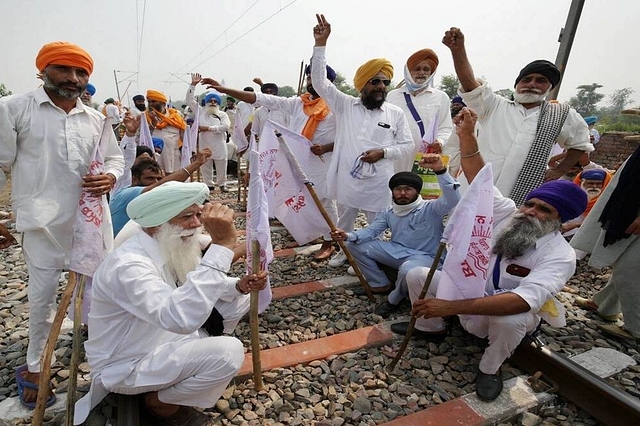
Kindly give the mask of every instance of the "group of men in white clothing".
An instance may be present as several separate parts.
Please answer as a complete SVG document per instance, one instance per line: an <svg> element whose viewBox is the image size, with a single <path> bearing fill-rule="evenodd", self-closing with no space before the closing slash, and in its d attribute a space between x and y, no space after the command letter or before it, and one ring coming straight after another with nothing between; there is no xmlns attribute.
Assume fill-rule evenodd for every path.
<svg viewBox="0 0 640 426"><path fill-rule="evenodd" d="M266 289L266 271L236 279L226 276L235 255L237 234L231 208L207 201L211 190L227 191L228 135L233 129L232 119L244 123L254 114L251 130L259 139L265 120L273 120L308 138L313 156L306 171L337 230L326 235L315 257L337 267L344 263L345 253L335 251L333 240L344 240L375 294L390 294L375 310L385 316L398 309L399 303L409 295L417 319L415 337L439 342L448 335L442 317L459 315L463 328L477 336L490 339L480 362L476 386L477 395L486 402L496 399L502 391L501 366L527 333L532 333L546 316L545 310L575 271L575 253L559 232L562 224L584 214L588 196L576 183L558 179L584 154L593 151L586 122L569 106L544 101L550 90L560 82L561 74L554 64L540 59L525 66L516 78L514 101L494 94L486 82L476 78L466 54L463 34L457 27L446 31L442 42L450 49L460 84L460 95L467 105L452 121L448 96L432 86L439 59L432 49L422 49L409 56L404 67L404 85L386 93L394 74L392 64L384 58L371 59L357 69L353 83L360 96L345 95L333 83L337 74L327 63L325 49L332 28L323 15L317 15L311 64L305 69L307 93L291 98L277 97L278 87L272 83L262 84L260 92L227 88L216 80L193 73L186 100L190 110L198 114L199 152L193 163L182 169L180 151L188 125L182 114L168 105L166 95L152 89L134 99L136 112L124 116L125 142L135 143L143 119L153 135L165 143L157 166L152 159L136 173L134 185L140 185L120 205L119 213L136 223L136 232L106 257L93 276L93 290L86 350L92 373L91 392L77 404L76 423L82 422L91 408L109 392L141 395L154 424L209 425L209 417L192 407L212 407L245 360L241 341L229 336L249 307L249 293ZM35 61L44 85L33 92L0 100L0 166L12 168L12 199L29 274L30 324L26 366L15 373L23 405L33 406L38 393L51 391L38 388L41 355L51 326L58 280L68 263L76 209L83 192L103 202L123 175L125 162L107 118L80 102L94 65L91 56L76 44L56 42L44 46ZM443 220L461 199L460 185L449 173L442 153L454 130L463 178L471 184L486 162L492 164L494 176L494 235L485 297L448 301L437 298L440 275L438 271L425 299L418 298L443 233ZM638 213L625 208L627 227L605 225L610 244L626 239L623 250L637 253ZM422 177L412 172L414 166L432 170L443 194L436 200L422 200ZM639 162L635 154L613 199L629 196ZM95 146L105 139L104 171L93 175L90 167ZM545 168L552 145L557 142L566 150L566 156L553 170ZM199 83L215 90L205 95L203 108L197 104L195 89ZM0 249L16 241L0 224ZM383 274L381 264L400 270L394 283ZM240 102L225 113L220 92ZM204 183L183 183L199 166ZM355 230L358 213L365 216L370 227ZM620 219L612 206L602 214L611 222ZM626 256L617 278L628 275L630 260ZM391 330L405 335L407 323L395 323ZM202 231L212 239L202 255ZM387 228L393 232L389 241L379 238ZM7 182L0 168L0 188ZM105 233L105 248L113 243ZM630 330L637 337L637 323Z"/></svg>

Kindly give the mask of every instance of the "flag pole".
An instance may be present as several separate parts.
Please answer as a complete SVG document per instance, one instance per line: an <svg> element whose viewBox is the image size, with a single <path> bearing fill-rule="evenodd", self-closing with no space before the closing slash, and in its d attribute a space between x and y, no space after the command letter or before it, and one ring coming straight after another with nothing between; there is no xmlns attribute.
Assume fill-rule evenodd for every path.
<svg viewBox="0 0 640 426"><path fill-rule="evenodd" d="M68 307L76 286L77 278L76 272L70 270L69 278L56 313L50 332L40 359L40 373L38 386L39 390L33 417L32 422L32 426L42 426L43 422L48 394L45 390L49 388L50 384L51 366L51 360L62 324Z"/></svg>
<svg viewBox="0 0 640 426"><path fill-rule="evenodd" d="M388 373L393 372L394 368L402 357L407 347L410 340L416 323L417 317L413 314L403 341L396 355L387 368ZM418 300L424 299L429 288L438 265L446 246L446 242L440 242L439 246L421 292L419 296Z"/></svg>
<svg viewBox="0 0 640 426"><path fill-rule="evenodd" d="M312 184L307 178L305 174L280 132L275 131L278 140L282 148L294 171L300 179L304 182L321 214L327 223L332 232L337 229L333 221L324 208ZM371 288L362 273L355 260L346 246L345 242L339 240L338 243L341 249L342 249L366 293L370 301L375 301Z"/></svg>
<svg viewBox="0 0 640 426"><path fill-rule="evenodd" d="M66 415L65 426L73 426L76 396L78 366L80 362L81 336L82 308L87 277L85 274L80 274L79 281L77 288L74 309L74 322L73 329L72 352L70 363L66 407Z"/></svg>
<svg viewBox="0 0 640 426"><path fill-rule="evenodd" d="M258 323L259 321L258 312L259 290L253 290L250 294L250 329L252 353L253 374L255 390L260 391L264 389L262 377L260 342ZM251 241L252 265L252 270L254 274L260 272L260 245L258 240Z"/></svg>
<svg viewBox="0 0 640 426"><path fill-rule="evenodd" d="M298 82L297 95L300 96L302 92L304 73L304 61L301 61L300 67L299 78Z"/></svg>

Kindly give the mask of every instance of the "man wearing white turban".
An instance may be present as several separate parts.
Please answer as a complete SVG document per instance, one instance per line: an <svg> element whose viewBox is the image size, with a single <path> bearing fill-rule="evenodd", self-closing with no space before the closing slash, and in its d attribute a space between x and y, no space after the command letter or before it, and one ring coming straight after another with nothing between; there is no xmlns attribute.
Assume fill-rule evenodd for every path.
<svg viewBox="0 0 640 426"><path fill-rule="evenodd" d="M153 424L192 425L213 425L207 415L192 407L213 407L244 361L243 345L239 340L222 334L232 332L241 318L249 309L249 291L266 288L266 271L239 279L227 277L236 240L233 210L219 203L201 205L210 192L204 183L168 182L141 195L129 203L126 213L144 229L110 254L96 272L93 283L94 293L89 321L89 338L85 345L92 376L91 392L77 404L75 424L81 423L91 408L109 392L128 394L142 394L147 409L154 418ZM203 228L211 235L212 244L200 259L198 237Z"/></svg>

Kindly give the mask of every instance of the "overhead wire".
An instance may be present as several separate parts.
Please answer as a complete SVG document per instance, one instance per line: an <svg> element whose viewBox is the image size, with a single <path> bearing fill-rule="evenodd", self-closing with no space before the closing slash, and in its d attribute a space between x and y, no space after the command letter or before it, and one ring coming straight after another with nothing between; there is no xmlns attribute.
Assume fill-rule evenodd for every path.
<svg viewBox="0 0 640 426"><path fill-rule="evenodd" d="M289 3L277 11L260 22L256 25L222 48L211 55L193 67L196 68L205 63L215 56L234 44L274 17L284 10L297 1L298 0L294 0Z"/></svg>
<svg viewBox="0 0 640 426"><path fill-rule="evenodd" d="M203 53L210 47L230 30L239 20L243 18L245 14L249 12L260 0L255 0L246 10L226 28L223 32L204 48L199 52L190 60L181 67L177 72L179 72L186 68L191 63L197 59Z"/></svg>

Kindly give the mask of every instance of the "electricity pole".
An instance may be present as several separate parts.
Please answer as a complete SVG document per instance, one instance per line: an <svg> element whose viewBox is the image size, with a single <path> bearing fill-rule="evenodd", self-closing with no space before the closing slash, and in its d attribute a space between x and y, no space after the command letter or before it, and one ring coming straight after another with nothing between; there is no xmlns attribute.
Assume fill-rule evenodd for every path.
<svg viewBox="0 0 640 426"><path fill-rule="evenodd" d="M585 0L572 0L566 22L565 27L561 29L558 40L560 44L555 62L555 64L560 71L562 77L563 77L567 64L572 45L574 40L581 13L584 5ZM560 87L561 81L551 92L547 98L547 100L556 100Z"/></svg>

